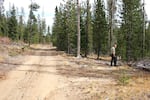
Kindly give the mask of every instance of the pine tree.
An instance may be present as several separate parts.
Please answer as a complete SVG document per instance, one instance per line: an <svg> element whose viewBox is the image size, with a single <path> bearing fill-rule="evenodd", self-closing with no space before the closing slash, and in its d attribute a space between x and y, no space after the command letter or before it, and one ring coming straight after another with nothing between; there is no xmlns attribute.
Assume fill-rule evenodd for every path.
<svg viewBox="0 0 150 100"><path fill-rule="evenodd" d="M8 19L8 31L9 35L8 33L9 38L11 38L13 40L18 40L17 36L18 37L17 29L18 23L16 17L16 10L14 4L13 7L11 9L10 13L10 17Z"/></svg>
<svg viewBox="0 0 150 100"><path fill-rule="evenodd" d="M24 16L24 10L25 9L21 8L21 15L19 17L18 23L19 21L18 26L18 31L19 39L20 41L24 41L24 33L25 29Z"/></svg>
<svg viewBox="0 0 150 100"><path fill-rule="evenodd" d="M88 48L88 36L86 32L85 19L85 10L81 5L82 10L81 8L81 12L80 15L81 13L80 21L81 35L81 54L85 56L83 57L87 57L88 50L87 52Z"/></svg>
<svg viewBox="0 0 150 100"><path fill-rule="evenodd" d="M146 36L145 41L145 51L146 55L144 56L149 57L150 57L150 21L148 24L148 29L147 27L145 38Z"/></svg>
<svg viewBox="0 0 150 100"><path fill-rule="evenodd" d="M142 24L143 22L142 9L140 8L141 4L140 0L133 0L135 1L129 0L123 0L123 21L122 26L123 32L126 34L122 37L125 37L125 42L126 44L122 47L125 48L126 48L126 57L127 61L136 60L137 60L137 59L142 57L142 36L143 28Z"/></svg>
<svg viewBox="0 0 150 100"><path fill-rule="evenodd" d="M42 23L40 15L38 14L37 20L38 24L38 28L39 38L39 43L42 43L42 38L43 40L42 34L43 36L42 27Z"/></svg>
<svg viewBox="0 0 150 100"><path fill-rule="evenodd" d="M87 52L92 53L93 51L93 37L92 33L93 35L92 31L93 29L92 24L92 20L91 16L92 18L91 13L91 6L89 1L91 0L87 0L86 8L87 6L86 11L86 23L85 21L86 26L87 40L87 46L88 44L87 48L88 46L87 50L88 48Z"/></svg>
<svg viewBox="0 0 150 100"><path fill-rule="evenodd" d="M66 22L67 18L66 20L66 14L63 10L63 6L60 6L59 9L56 7L55 12L55 21L53 27L53 32L52 36L54 45L56 46L58 50L62 50L66 51L67 49L67 37L66 26Z"/></svg>
<svg viewBox="0 0 150 100"><path fill-rule="evenodd" d="M76 36L77 31L76 28L77 30L76 18L76 14L75 5L74 1L70 0L68 0L65 5L60 5L60 6L58 9L56 6L55 13L55 19L52 30L52 39L53 43L57 48L59 50L63 50L69 53L76 53L77 45L77 34Z"/></svg>
<svg viewBox="0 0 150 100"><path fill-rule="evenodd" d="M50 26L48 26L47 29L46 42L46 43L50 44L51 40L51 35L50 30Z"/></svg>
<svg viewBox="0 0 150 100"><path fill-rule="evenodd" d="M29 45L29 47L31 43L38 43L39 41L38 28L36 15L35 17L34 12L35 12L41 7L39 5L35 3L31 3L30 7L29 5L30 10L28 22L29 27L28 25L30 31L29 32L28 39Z"/></svg>
<svg viewBox="0 0 150 100"><path fill-rule="evenodd" d="M57 43L58 35L58 28L59 24L58 26L59 22L58 24L59 20L59 16L58 7L56 5L55 12L55 17L52 29L52 41L53 45L57 47L58 46L57 44L58 42Z"/></svg>
<svg viewBox="0 0 150 100"><path fill-rule="evenodd" d="M6 19L4 13L4 4L3 6L4 0L0 0L0 34L1 36L5 36L5 31Z"/></svg>
<svg viewBox="0 0 150 100"><path fill-rule="evenodd" d="M23 40L25 43L29 43L29 39L30 27L28 23L30 22L28 22L25 26L25 30L23 36Z"/></svg>
<svg viewBox="0 0 150 100"><path fill-rule="evenodd" d="M95 5L94 11L93 22L94 23L93 28L93 43L94 49L97 54L97 59L99 59L100 53L101 51L101 54L106 53L107 45L106 47L107 43L107 25L106 18L105 14L104 7L102 0L96 0Z"/></svg>
<svg viewBox="0 0 150 100"><path fill-rule="evenodd" d="M76 49L77 51L77 19L76 15L77 17L76 12L77 14L76 7L76 3L75 5L74 0L69 0L66 4L66 9L67 17L66 15L67 21L66 20L67 31L66 29L67 33L67 41L68 49L68 53L72 53L76 54L77 53Z"/></svg>
<svg viewBox="0 0 150 100"><path fill-rule="evenodd" d="M87 57L88 54L92 52L93 47L93 43L92 30L92 23L91 14L90 7L91 9L89 2L89 0L88 0L85 2L85 6L84 7L84 3L83 1L83 6L81 6L82 10L81 8L81 19L80 17L81 21L79 22L81 22L80 27L81 25L81 53L83 53L84 57Z"/></svg>

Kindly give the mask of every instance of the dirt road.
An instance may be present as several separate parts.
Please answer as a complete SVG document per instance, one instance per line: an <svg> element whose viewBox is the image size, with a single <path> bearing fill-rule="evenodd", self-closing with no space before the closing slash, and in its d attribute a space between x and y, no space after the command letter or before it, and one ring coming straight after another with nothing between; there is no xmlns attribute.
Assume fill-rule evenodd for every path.
<svg viewBox="0 0 150 100"><path fill-rule="evenodd" d="M44 47L44 46L40 49L42 50L38 49L32 53L28 55L22 56L21 60L22 59L24 59L24 62L20 64L17 64L17 68L8 73L6 80L4 80L0 81L0 100L44 100L49 93L54 91L58 88L60 76L56 75L56 71L55 66L57 66L58 62L59 61L61 57L55 56L50 56L46 55L52 53L47 50L52 48ZM45 54L45 55L42 54L46 53ZM59 100L59 98L56 99ZM54 98L52 99L54 100ZM12 63L13 65L13 62Z"/></svg>

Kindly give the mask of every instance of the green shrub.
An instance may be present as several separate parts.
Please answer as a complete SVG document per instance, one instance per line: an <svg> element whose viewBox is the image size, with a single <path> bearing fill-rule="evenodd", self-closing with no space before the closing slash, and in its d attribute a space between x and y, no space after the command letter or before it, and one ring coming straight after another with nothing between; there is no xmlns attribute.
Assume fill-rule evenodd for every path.
<svg viewBox="0 0 150 100"><path fill-rule="evenodd" d="M125 70L123 70L122 69L121 74L119 78L119 82L121 85L125 85L129 84L130 76L126 74Z"/></svg>

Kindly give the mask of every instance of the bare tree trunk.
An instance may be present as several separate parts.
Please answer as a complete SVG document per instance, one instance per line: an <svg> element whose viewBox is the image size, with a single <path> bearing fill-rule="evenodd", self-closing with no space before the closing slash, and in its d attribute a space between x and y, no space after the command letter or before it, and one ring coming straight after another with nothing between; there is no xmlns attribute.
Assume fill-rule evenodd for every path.
<svg viewBox="0 0 150 100"><path fill-rule="evenodd" d="M145 0L143 0L143 37L142 41L143 39L142 43L143 41L142 46L142 59L144 57L145 47Z"/></svg>
<svg viewBox="0 0 150 100"><path fill-rule="evenodd" d="M112 45L112 41L113 31L113 17L112 12L111 10L110 21L110 33L109 37L110 35L109 39L109 43L110 49Z"/></svg>
<svg viewBox="0 0 150 100"><path fill-rule="evenodd" d="M29 42L28 46L30 47L31 43L31 37L32 29L32 25L30 24L31 25L30 30L30 32L28 38L29 39L28 42ZM31 21L31 23L32 23L32 22Z"/></svg>
<svg viewBox="0 0 150 100"><path fill-rule="evenodd" d="M80 54L80 47L81 49L80 44L80 40L81 42L80 37L80 7L79 0L77 0L77 7L78 17L78 21L77 25L78 33L77 46L77 57L80 58L81 57Z"/></svg>
<svg viewBox="0 0 150 100"><path fill-rule="evenodd" d="M114 23L114 19L116 10L116 6L114 5L116 5L116 1L114 0L110 0L106 1L108 2L109 16L109 39L108 37L109 41L108 44L109 42L109 48L111 48L113 41L114 43L113 37Z"/></svg>

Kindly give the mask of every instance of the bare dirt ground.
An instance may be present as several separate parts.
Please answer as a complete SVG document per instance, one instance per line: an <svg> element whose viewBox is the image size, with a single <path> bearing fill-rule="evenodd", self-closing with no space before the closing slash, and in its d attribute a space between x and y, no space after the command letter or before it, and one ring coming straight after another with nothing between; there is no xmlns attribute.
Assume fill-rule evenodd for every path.
<svg viewBox="0 0 150 100"><path fill-rule="evenodd" d="M104 61L96 60L92 58L88 58L78 59L74 57L65 55L65 53L56 51L55 48L51 47L47 45L34 45L31 49L25 52L24 54L13 57L4 61L0 61L0 69L5 69L10 68L11 70L2 72L0 80L0 100L150 100L150 73L146 71L131 68L125 65L117 67L110 67L107 63L109 61Z"/></svg>

